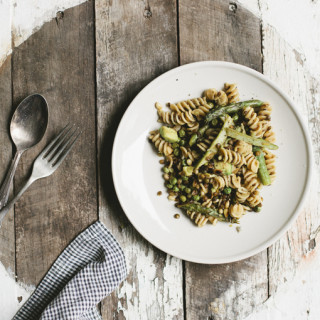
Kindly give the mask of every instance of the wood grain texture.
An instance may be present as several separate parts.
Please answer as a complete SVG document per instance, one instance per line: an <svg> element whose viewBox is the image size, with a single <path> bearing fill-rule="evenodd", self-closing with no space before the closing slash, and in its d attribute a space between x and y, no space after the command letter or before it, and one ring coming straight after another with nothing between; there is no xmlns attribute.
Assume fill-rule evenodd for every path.
<svg viewBox="0 0 320 320"><path fill-rule="evenodd" d="M2 182L9 167L12 156L12 145L9 132L9 125L13 111L12 102L11 72L11 56L9 56L0 68L0 144L1 148L0 165L0 181ZM0 229L0 262L8 269L15 273L15 243L14 220L13 210L11 210L4 220Z"/></svg>
<svg viewBox="0 0 320 320"><path fill-rule="evenodd" d="M274 294L283 284L294 279L297 273L301 272L302 266L306 272L312 272L313 268L318 268L319 253L318 244L320 233L320 204L319 193L320 189L319 185L320 159L320 131L319 90L320 84L318 79L316 79L306 70L304 58L295 50L278 34L276 30L268 25L265 25L263 29L264 35L264 47L263 51L264 59L264 73L289 95L293 99L302 115L303 119L308 125L312 140L313 146L316 173L313 177L311 189L304 209L295 223L285 235L269 249L270 294ZM314 277L314 285L320 284L320 277ZM320 296L318 293L318 301Z"/></svg>
<svg viewBox="0 0 320 320"><path fill-rule="evenodd" d="M168 0L162 1L116 1L96 0L96 7L97 104L98 126L99 190L99 217L108 227L123 247L127 258L128 276L127 280L109 297L102 303L102 312L104 319L183 319L183 284L182 264L180 260L169 256L156 249L142 238L127 220L117 200L113 185L111 174L111 150L116 129L122 115L135 95L149 82L157 76L178 65L176 6L175 1Z"/></svg>
<svg viewBox="0 0 320 320"><path fill-rule="evenodd" d="M46 136L38 146L24 154L19 165L15 181L17 189L29 173L34 159L47 142L69 122L79 125L82 131L81 137L70 154L61 166L52 176L35 182L27 191L16 205L15 211L16 223L16 262L18 279L28 284L37 284L60 253L72 239L97 218L96 181L95 107L94 38L94 9L93 2L87 2L81 5L65 11L64 14L47 23L13 52L13 73L14 103L18 102L27 95L36 92L45 95L49 105L49 125Z"/></svg>
<svg viewBox="0 0 320 320"><path fill-rule="evenodd" d="M235 2L231 2L219 0L203 0L199 1L185 0L179 0L180 59L181 64L204 60L220 60L238 63L245 65L258 71L261 71L262 65L260 26L260 21L256 16Z"/></svg>
<svg viewBox="0 0 320 320"><path fill-rule="evenodd" d="M243 64L261 72L262 68L260 25L259 19L239 5L230 6L228 2L220 0L213 1L205 0L198 1L186 0L179 0L180 55L181 64L202 60L224 60ZM243 261L225 265L202 265L186 262L185 266L186 280L186 319L242 319L268 298L267 250L259 254Z"/></svg>

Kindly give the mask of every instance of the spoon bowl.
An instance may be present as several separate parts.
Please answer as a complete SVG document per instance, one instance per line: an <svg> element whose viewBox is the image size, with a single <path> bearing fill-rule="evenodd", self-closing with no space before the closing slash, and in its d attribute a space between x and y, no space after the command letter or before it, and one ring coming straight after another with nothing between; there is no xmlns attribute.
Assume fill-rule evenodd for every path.
<svg viewBox="0 0 320 320"><path fill-rule="evenodd" d="M34 146L39 143L43 136L46 130L48 122L48 110L47 103L44 97L39 94L33 94L24 99L19 105L13 115L10 126L10 131L11 137L18 151L19 150L26 150Z"/></svg>

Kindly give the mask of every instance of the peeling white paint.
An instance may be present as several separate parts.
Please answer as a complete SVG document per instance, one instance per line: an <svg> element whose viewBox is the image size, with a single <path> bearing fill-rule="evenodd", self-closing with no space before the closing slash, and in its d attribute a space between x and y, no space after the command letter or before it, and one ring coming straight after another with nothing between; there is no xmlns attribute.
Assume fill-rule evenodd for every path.
<svg viewBox="0 0 320 320"><path fill-rule="evenodd" d="M318 251L315 260L313 263L313 268L307 267L303 265L298 271L293 281L287 281L279 290L276 294L272 296L255 312L244 320L301 320L305 319L312 320L318 320L320 312L319 295L318 285L314 285L320 283L320 256Z"/></svg>
<svg viewBox="0 0 320 320"><path fill-rule="evenodd" d="M67 9L79 5L87 0L61 0L49 1L41 0L43 1L33 0L0 0L0 67L5 60L5 59L11 52L11 45L14 47L18 46L31 36L34 33L40 29L43 24L55 18L58 11L63 11Z"/></svg>
<svg viewBox="0 0 320 320"><path fill-rule="evenodd" d="M124 248L125 254L127 258L128 275L132 276L136 282L130 283L126 280L118 291L118 311L123 313L124 319L156 319L160 314L162 319L172 319L179 318L179 313L183 304L182 289L182 263L177 263L178 259L167 255L165 266L163 270L157 270L157 265L155 264L156 258L153 250L148 251L148 254L142 254L141 247L137 246L133 246L130 248ZM163 277L164 281L163 288L159 283L157 272L163 272ZM126 300L126 305L122 306L121 299ZM133 270L138 273L133 275Z"/></svg>
<svg viewBox="0 0 320 320"><path fill-rule="evenodd" d="M35 287L25 287L19 284L15 281L14 276L11 272L7 271L4 266L0 262L0 285L1 283L0 298L1 320L10 320L18 310L25 302L31 294Z"/></svg>
<svg viewBox="0 0 320 320"><path fill-rule="evenodd" d="M282 38L286 40L290 45L302 55L308 70L314 77L320 77L320 31L320 1L316 1L280 0L238 0L241 4L262 19L263 24L267 25L267 24L275 28Z"/></svg>
<svg viewBox="0 0 320 320"><path fill-rule="evenodd" d="M0 66L2 65L8 55L11 54L11 11L10 0L0 0Z"/></svg>
<svg viewBox="0 0 320 320"><path fill-rule="evenodd" d="M56 13L78 5L86 1L84 0L61 0L49 1L27 0L12 0L13 10L12 9L13 16L12 33L13 35L14 47L18 46L22 43L35 32L40 29L40 28L44 23L49 21L56 17Z"/></svg>

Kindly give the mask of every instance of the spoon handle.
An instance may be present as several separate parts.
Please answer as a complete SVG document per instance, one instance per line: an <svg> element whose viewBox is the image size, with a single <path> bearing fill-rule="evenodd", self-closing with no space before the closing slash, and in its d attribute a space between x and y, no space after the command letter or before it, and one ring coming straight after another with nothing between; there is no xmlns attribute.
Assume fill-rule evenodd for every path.
<svg viewBox="0 0 320 320"><path fill-rule="evenodd" d="M10 187L13 180L14 175L19 161L22 154L22 152L20 151L16 151L15 156L12 161L11 165L7 173L3 183L0 190L0 209L4 207L6 204L7 203L10 191Z"/></svg>
<svg viewBox="0 0 320 320"><path fill-rule="evenodd" d="M19 200L22 195L31 184L38 179L34 178L31 174L31 176L27 181L22 188L14 198L4 207L0 210L0 228L2 223L2 222L7 213L8 213L13 206L17 200Z"/></svg>

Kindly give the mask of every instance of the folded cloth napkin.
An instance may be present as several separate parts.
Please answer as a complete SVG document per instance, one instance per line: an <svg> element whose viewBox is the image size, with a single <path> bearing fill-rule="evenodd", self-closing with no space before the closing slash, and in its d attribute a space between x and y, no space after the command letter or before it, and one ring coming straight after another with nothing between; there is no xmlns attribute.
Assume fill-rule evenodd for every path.
<svg viewBox="0 0 320 320"><path fill-rule="evenodd" d="M126 277L126 266L124 254L118 243L111 234L101 222L96 222L80 234L61 254L50 269L32 295L22 307L12 320L98 320L102 319L98 311L96 306L100 301L114 290Z"/></svg>

